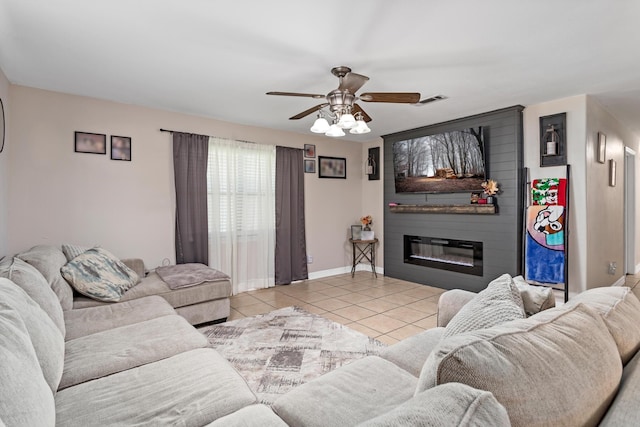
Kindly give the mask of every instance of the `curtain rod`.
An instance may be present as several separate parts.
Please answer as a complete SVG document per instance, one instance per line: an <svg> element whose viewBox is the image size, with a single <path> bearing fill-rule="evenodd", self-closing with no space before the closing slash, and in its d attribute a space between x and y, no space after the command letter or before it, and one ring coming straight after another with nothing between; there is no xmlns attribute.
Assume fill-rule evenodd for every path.
<svg viewBox="0 0 640 427"><path fill-rule="evenodd" d="M185 132L172 130L160 128L159 130L162 132L175 133L177 133L194 134L190 132ZM236 141L251 144L257 144L257 143L252 141L238 140L234 140ZM215 137L214 135L214 138L226 139L230 139L229 138ZM207 136L212 137L208 135L203 135L203 136Z"/></svg>

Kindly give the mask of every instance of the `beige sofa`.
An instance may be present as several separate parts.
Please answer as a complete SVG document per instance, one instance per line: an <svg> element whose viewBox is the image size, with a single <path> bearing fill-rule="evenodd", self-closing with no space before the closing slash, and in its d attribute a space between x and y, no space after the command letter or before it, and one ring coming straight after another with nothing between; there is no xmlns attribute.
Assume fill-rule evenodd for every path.
<svg viewBox="0 0 640 427"><path fill-rule="evenodd" d="M276 400L272 408L287 424L299 426L359 425L376 426L448 425L581 426L621 426L636 425L640 419L640 302L628 287L608 287L590 290L571 299L568 304L542 311L532 316L447 336L448 329L454 322L458 328L461 323L455 316L483 313L479 323L503 316L483 307L466 310L480 295L458 290L445 292L439 302L439 326L389 347L378 357L369 357L356 361L297 388Z"/></svg>
<svg viewBox="0 0 640 427"><path fill-rule="evenodd" d="M226 319L230 312L230 297L232 293L231 283L227 280L203 283L198 285L173 290L154 272L146 275L143 261L139 259L122 260L139 275L141 281L132 288L125 292L120 301L125 302L148 296L157 295L165 299L176 311L193 325ZM60 268L67 264L67 259L60 247L49 245L38 245L15 256L29 263L41 271L52 287L59 299L64 311L111 304L92 299L76 293L60 273Z"/></svg>
<svg viewBox="0 0 640 427"><path fill-rule="evenodd" d="M640 417L640 407L637 403L640 387L640 302L627 287L601 288L580 294L561 307L544 310L525 319L522 302L492 311L501 298L482 300L499 286L492 283L478 295L455 290L443 293L439 303L439 327L389 346L379 357L367 357L328 373L281 396L271 407L260 405L242 377L213 349L205 348L207 342L162 296L148 296L114 304L63 310L55 281L46 280L52 274L18 258L0 261L0 309L0 426L70 425L87 426L131 425L236 426L404 426L611 425L633 425ZM511 288L507 299L517 300L521 293ZM505 320L521 314L521 319Z"/></svg>
<svg viewBox="0 0 640 427"><path fill-rule="evenodd" d="M43 271L17 257L0 262L0 385L0 426L48 426L169 425L202 426L256 402L256 397L233 367L213 349L205 348L208 341L161 296L147 296L124 302L85 308L63 310L59 297L54 290L62 284L48 281L42 273L52 273L51 269Z"/></svg>

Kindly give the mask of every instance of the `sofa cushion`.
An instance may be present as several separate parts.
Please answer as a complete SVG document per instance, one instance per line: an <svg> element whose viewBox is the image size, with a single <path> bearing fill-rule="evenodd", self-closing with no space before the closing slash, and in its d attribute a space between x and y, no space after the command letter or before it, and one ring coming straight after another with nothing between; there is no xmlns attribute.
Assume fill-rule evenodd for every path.
<svg viewBox="0 0 640 427"><path fill-rule="evenodd" d="M17 257L28 263L37 269L45 278L57 296L63 310L70 310L73 306L73 289L62 276L60 270L67 262L66 258L60 249L54 246L46 245L39 245L17 255Z"/></svg>
<svg viewBox="0 0 640 427"><path fill-rule="evenodd" d="M411 398L416 382L416 378L392 363L376 356L369 356L341 367L296 388L278 398L272 405L272 409L288 424L294 426L353 426L387 412Z"/></svg>
<svg viewBox="0 0 640 427"><path fill-rule="evenodd" d="M190 351L143 366L84 383L59 391L56 396L56 425L87 427L92 426L159 425L201 426L256 402L256 397L243 379L225 359L213 349L204 348Z"/></svg>
<svg viewBox="0 0 640 427"><path fill-rule="evenodd" d="M205 427L288 427L286 423L280 418L267 406L263 404L258 404L256 405L250 405L224 417L220 418Z"/></svg>
<svg viewBox="0 0 640 427"><path fill-rule="evenodd" d="M417 393L440 384L458 382L491 392L506 409L513 425L595 425L604 414L615 394L622 372L622 366L616 345L600 315L585 305L580 304L573 307L546 310L526 319L514 321L491 328L453 336L443 340L427 359L418 382Z"/></svg>
<svg viewBox="0 0 640 427"><path fill-rule="evenodd" d="M62 375L65 351L64 338L49 316L44 312L36 302L32 300L24 290L6 278L0 278L0 299L2 303L12 308L22 317L40 365L42 373L52 392L56 391Z"/></svg>
<svg viewBox="0 0 640 427"><path fill-rule="evenodd" d="M427 358L434 348L440 341L445 328L439 327L429 329L400 341L383 349L380 353L380 357L390 361L402 368L414 376L418 377Z"/></svg>
<svg viewBox="0 0 640 427"><path fill-rule="evenodd" d="M130 301L139 298L151 295L157 295L161 296L175 308L181 307L222 298L227 298L231 296L232 290L231 282L227 281L206 282L199 285L172 290L168 286L154 271L146 277L138 284L126 292L122 297L120 301ZM77 298L74 302L74 308L82 308L99 305L106 303L86 298Z"/></svg>
<svg viewBox="0 0 640 427"><path fill-rule="evenodd" d="M92 307L65 311L64 315L66 334L65 339L69 340L103 331L137 323L164 316L175 314L176 312L166 300L158 296L149 296L125 302L113 303Z"/></svg>
<svg viewBox="0 0 640 427"><path fill-rule="evenodd" d="M90 247L68 244L62 244L61 249L67 260L67 263L71 261L76 257L82 254L91 248Z"/></svg>
<svg viewBox="0 0 640 427"><path fill-rule="evenodd" d="M532 285L525 280L523 276L514 276L513 280L520 292L522 298L525 311L527 316L530 316L544 310L555 307L555 296L552 288L549 287Z"/></svg>
<svg viewBox="0 0 640 427"><path fill-rule="evenodd" d="M54 426L56 422L55 415L55 407L53 394L43 375L33 346L23 318L16 310L5 303L0 297L0 420L8 426Z"/></svg>
<svg viewBox="0 0 640 427"><path fill-rule="evenodd" d="M491 281L488 286L460 309L460 310L448 323L443 334L443 338L464 332L491 327L511 320L524 318L525 314L522 299L519 292L510 275L505 274Z"/></svg>
<svg viewBox="0 0 640 427"><path fill-rule="evenodd" d="M100 301L111 302L117 302L127 290L134 286L139 280L138 275L105 249L97 247L84 252L62 267L61 272L64 278L81 294Z"/></svg>
<svg viewBox="0 0 640 427"><path fill-rule="evenodd" d="M207 339L190 325L185 319L177 315L170 315L81 337L67 342L64 358L64 372L58 389L62 389L81 383L167 358L186 351L204 347L208 344Z"/></svg>
<svg viewBox="0 0 640 427"><path fill-rule="evenodd" d="M569 305L582 303L591 307L601 314L618 347L623 364L627 363L640 348L640 302L629 287L602 287L588 290L574 297L569 301Z"/></svg>
<svg viewBox="0 0 640 427"><path fill-rule="evenodd" d="M419 393L411 399L391 411L358 425L360 427L409 427L418 426L429 427L452 426L475 426L510 427L511 425L508 415L505 409L490 392L475 389L466 385L458 383L448 383Z"/></svg>
<svg viewBox="0 0 640 427"><path fill-rule="evenodd" d="M0 267L0 277L6 277L19 286L46 312L64 336L65 330L63 311L59 301L54 291L41 273L36 268L29 264L18 258L14 257Z"/></svg>
<svg viewBox="0 0 640 427"><path fill-rule="evenodd" d="M616 396L599 426L606 427L631 426L637 424L640 419L640 406L638 403L638 396L640 396L640 351L625 365L623 372L617 395Z"/></svg>

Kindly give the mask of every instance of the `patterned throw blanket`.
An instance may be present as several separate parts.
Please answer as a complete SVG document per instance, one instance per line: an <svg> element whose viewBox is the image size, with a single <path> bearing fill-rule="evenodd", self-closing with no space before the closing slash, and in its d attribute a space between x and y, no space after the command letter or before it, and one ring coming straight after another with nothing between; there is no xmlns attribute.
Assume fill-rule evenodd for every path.
<svg viewBox="0 0 640 427"><path fill-rule="evenodd" d="M159 267L155 270L162 280L166 282L171 289L177 289L197 285L206 282L229 280L229 276L215 269L209 267L203 264L195 263L182 264Z"/></svg>

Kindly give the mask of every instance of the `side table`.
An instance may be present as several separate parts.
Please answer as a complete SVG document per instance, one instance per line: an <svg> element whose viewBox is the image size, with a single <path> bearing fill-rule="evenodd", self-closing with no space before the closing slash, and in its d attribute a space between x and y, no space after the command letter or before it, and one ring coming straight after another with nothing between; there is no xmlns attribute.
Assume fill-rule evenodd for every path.
<svg viewBox="0 0 640 427"><path fill-rule="evenodd" d="M375 267L375 247L379 239L375 238L371 240L359 240L349 239L352 245L353 257L353 262L351 271L352 277L354 276L356 267L361 261L365 260L369 261L374 275L377 279L377 273Z"/></svg>

